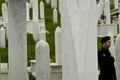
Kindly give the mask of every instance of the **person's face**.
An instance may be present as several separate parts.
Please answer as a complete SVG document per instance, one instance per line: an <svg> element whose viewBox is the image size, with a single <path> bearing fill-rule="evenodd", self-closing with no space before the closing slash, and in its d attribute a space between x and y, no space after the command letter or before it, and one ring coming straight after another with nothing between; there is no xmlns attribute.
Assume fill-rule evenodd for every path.
<svg viewBox="0 0 120 80"><path fill-rule="evenodd" d="M111 45L111 40L109 40L105 42L106 49L107 47L108 49Z"/></svg>

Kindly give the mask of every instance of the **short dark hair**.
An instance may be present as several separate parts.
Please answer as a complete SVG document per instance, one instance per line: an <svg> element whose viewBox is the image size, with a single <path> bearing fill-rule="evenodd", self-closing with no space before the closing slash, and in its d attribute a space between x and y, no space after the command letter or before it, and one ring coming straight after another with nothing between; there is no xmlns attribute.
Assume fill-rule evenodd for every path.
<svg viewBox="0 0 120 80"><path fill-rule="evenodd" d="M106 36L102 38L101 41L102 44L111 39L110 36Z"/></svg>

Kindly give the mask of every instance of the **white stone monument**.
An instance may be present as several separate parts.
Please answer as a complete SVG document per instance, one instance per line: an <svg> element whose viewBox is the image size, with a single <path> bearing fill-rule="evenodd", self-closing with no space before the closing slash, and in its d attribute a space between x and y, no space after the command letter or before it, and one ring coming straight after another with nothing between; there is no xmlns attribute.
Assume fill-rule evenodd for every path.
<svg viewBox="0 0 120 80"><path fill-rule="evenodd" d="M46 31L42 29L39 33L39 40L43 40L46 41Z"/></svg>
<svg viewBox="0 0 120 80"><path fill-rule="evenodd" d="M7 4L6 3L2 3L2 13L4 24L5 28L7 26L8 22L8 13Z"/></svg>
<svg viewBox="0 0 120 80"><path fill-rule="evenodd" d="M60 14L62 9L62 7L61 9L62 5L62 1L60 0L58 0L59 12Z"/></svg>
<svg viewBox="0 0 120 80"><path fill-rule="evenodd" d="M120 35L119 33L116 39L115 47L116 55L115 54L116 58L115 56L116 62L116 70L117 80L120 80Z"/></svg>
<svg viewBox="0 0 120 80"><path fill-rule="evenodd" d="M118 17L119 27L119 34L120 32L120 13Z"/></svg>
<svg viewBox="0 0 120 80"><path fill-rule="evenodd" d="M97 54L97 24L98 18L97 9L96 0L79 0L79 6L77 5L78 3L76 0L61 0L64 1L62 8L63 8L63 11L61 11L62 19L62 62L63 76L62 80L97 80L98 78ZM92 36L92 40L91 38Z"/></svg>
<svg viewBox="0 0 120 80"><path fill-rule="evenodd" d="M26 20L29 21L30 20L29 9L30 9L30 5L27 1L26 3L26 17L27 15Z"/></svg>
<svg viewBox="0 0 120 80"><path fill-rule="evenodd" d="M0 29L0 48L5 48L5 43L6 45L5 40L5 30L2 26Z"/></svg>
<svg viewBox="0 0 120 80"><path fill-rule="evenodd" d="M57 0L51 0L51 8L57 8Z"/></svg>
<svg viewBox="0 0 120 80"><path fill-rule="evenodd" d="M38 21L38 0L32 0L33 6L33 21Z"/></svg>
<svg viewBox="0 0 120 80"><path fill-rule="evenodd" d="M119 1L118 0L114 0L115 9L118 9L118 3Z"/></svg>
<svg viewBox="0 0 120 80"><path fill-rule="evenodd" d="M36 80L50 80L50 51L49 46L47 42L43 40L40 40L36 45Z"/></svg>
<svg viewBox="0 0 120 80"><path fill-rule="evenodd" d="M53 11L53 23L57 23L58 21L58 13L56 7Z"/></svg>
<svg viewBox="0 0 120 80"><path fill-rule="evenodd" d="M57 27L55 31L55 52L56 62L58 65L62 65L62 59L61 46L61 28L59 27Z"/></svg>
<svg viewBox="0 0 120 80"><path fill-rule="evenodd" d="M8 44L9 52L8 50L9 56L9 63L8 80L29 80L27 70L27 42L26 27L26 0L8 0L8 27L9 25L8 30L9 34L8 39Z"/></svg>
<svg viewBox="0 0 120 80"><path fill-rule="evenodd" d="M104 10L104 14L106 17L105 25L106 24L110 24L111 22L110 9L110 1L109 0L105 0L105 5Z"/></svg>
<svg viewBox="0 0 120 80"><path fill-rule="evenodd" d="M37 21L33 21L33 38L35 42L38 42L39 40L39 30L40 32L39 22Z"/></svg>
<svg viewBox="0 0 120 80"><path fill-rule="evenodd" d="M43 19L44 19L44 4L42 0L40 3L40 18Z"/></svg>

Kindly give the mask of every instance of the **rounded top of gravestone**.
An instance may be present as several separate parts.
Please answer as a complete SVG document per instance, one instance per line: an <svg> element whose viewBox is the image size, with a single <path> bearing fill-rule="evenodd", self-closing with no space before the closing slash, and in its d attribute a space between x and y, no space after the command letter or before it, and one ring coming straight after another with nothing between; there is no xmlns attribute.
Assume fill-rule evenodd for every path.
<svg viewBox="0 0 120 80"><path fill-rule="evenodd" d="M61 28L58 26L55 31L55 33L60 33L61 32Z"/></svg>
<svg viewBox="0 0 120 80"><path fill-rule="evenodd" d="M53 11L56 12L57 12L57 9L55 7Z"/></svg>
<svg viewBox="0 0 120 80"><path fill-rule="evenodd" d="M1 27L0 29L1 31L5 30L4 27Z"/></svg>
<svg viewBox="0 0 120 80"><path fill-rule="evenodd" d="M41 0L40 5L44 5L43 0L42 2Z"/></svg>
<svg viewBox="0 0 120 80"><path fill-rule="evenodd" d="M49 45L46 41L42 40L38 41L38 43L36 44L36 48L45 48L49 47Z"/></svg>

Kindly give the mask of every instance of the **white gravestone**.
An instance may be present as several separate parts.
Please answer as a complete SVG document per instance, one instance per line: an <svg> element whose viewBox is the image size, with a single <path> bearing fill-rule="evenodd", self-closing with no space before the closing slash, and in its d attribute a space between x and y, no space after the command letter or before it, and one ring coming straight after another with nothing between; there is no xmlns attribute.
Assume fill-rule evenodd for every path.
<svg viewBox="0 0 120 80"><path fill-rule="evenodd" d="M120 80L120 34L118 34L116 40L115 46L116 56L115 54L116 58L115 56L116 62L116 70L117 80Z"/></svg>
<svg viewBox="0 0 120 80"><path fill-rule="evenodd" d="M105 25L106 24L110 24L111 23L110 10L110 1L109 0L105 0L105 5L104 10L104 14L106 17Z"/></svg>
<svg viewBox="0 0 120 80"><path fill-rule="evenodd" d="M46 41L46 31L42 29L39 33L39 40L43 40Z"/></svg>
<svg viewBox="0 0 120 80"><path fill-rule="evenodd" d="M118 9L118 3L119 1L118 0L114 0L115 9Z"/></svg>
<svg viewBox="0 0 120 80"><path fill-rule="evenodd" d="M30 0L30 8L33 7L33 0Z"/></svg>
<svg viewBox="0 0 120 80"><path fill-rule="evenodd" d="M5 28L7 26L8 22L8 13L7 4L6 3L2 3L2 13L4 24Z"/></svg>
<svg viewBox="0 0 120 80"><path fill-rule="evenodd" d="M61 46L61 28L59 27L57 27L55 31L55 50L56 62L58 65L62 65L62 59Z"/></svg>
<svg viewBox="0 0 120 80"><path fill-rule="evenodd" d="M51 8L57 8L57 0L51 0Z"/></svg>
<svg viewBox="0 0 120 80"><path fill-rule="evenodd" d="M39 33L40 29L39 26L39 22L37 21L33 21L33 38L35 42L38 42L39 40Z"/></svg>
<svg viewBox="0 0 120 80"><path fill-rule="evenodd" d="M33 6L33 21L38 21L38 0L32 0Z"/></svg>
<svg viewBox="0 0 120 80"><path fill-rule="evenodd" d="M119 22L118 20L119 24L119 34L120 32L120 14L119 14L118 18Z"/></svg>
<svg viewBox="0 0 120 80"><path fill-rule="evenodd" d="M46 0L46 3L49 4L50 2L50 0Z"/></svg>
<svg viewBox="0 0 120 80"><path fill-rule="evenodd" d="M59 12L60 13L61 13L62 1L60 0L58 0Z"/></svg>
<svg viewBox="0 0 120 80"><path fill-rule="evenodd" d="M45 22L45 20L44 19L40 19L39 23L40 31L42 30L42 29L46 31Z"/></svg>
<svg viewBox="0 0 120 80"><path fill-rule="evenodd" d="M5 48L5 30L2 26L0 29L0 48Z"/></svg>
<svg viewBox="0 0 120 80"><path fill-rule="evenodd" d="M64 1L62 8L63 8L63 11L61 11L62 19L62 62L63 76L62 80L96 80L98 79L97 57L97 20L98 22L97 8L96 1L94 0L79 0L79 6L76 4L78 4L76 0L61 0ZM86 24L84 23L87 22ZM92 40L91 38L92 36ZM92 48L91 46L92 44ZM92 63L94 64L91 64Z"/></svg>
<svg viewBox="0 0 120 80"><path fill-rule="evenodd" d="M9 56L9 63L8 80L29 80L27 70L27 42L26 27L26 0L8 0L8 27L9 25L8 30L9 34L8 39L8 44L9 52L8 50Z"/></svg>
<svg viewBox="0 0 120 80"><path fill-rule="evenodd" d="M57 23L58 21L58 14L57 9L54 9L53 12L53 23Z"/></svg>
<svg viewBox="0 0 120 80"><path fill-rule="evenodd" d="M49 59L50 61L50 51L49 46L47 42L43 40L40 40L36 45L36 80L50 80L50 64Z"/></svg>
<svg viewBox="0 0 120 80"><path fill-rule="evenodd" d="M29 15L30 17L29 12L30 5L27 1L26 3L26 17L27 15L26 20L29 21L30 19L30 18Z"/></svg>
<svg viewBox="0 0 120 80"><path fill-rule="evenodd" d="M44 19L44 4L42 0L40 3L40 18L43 19Z"/></svg>

